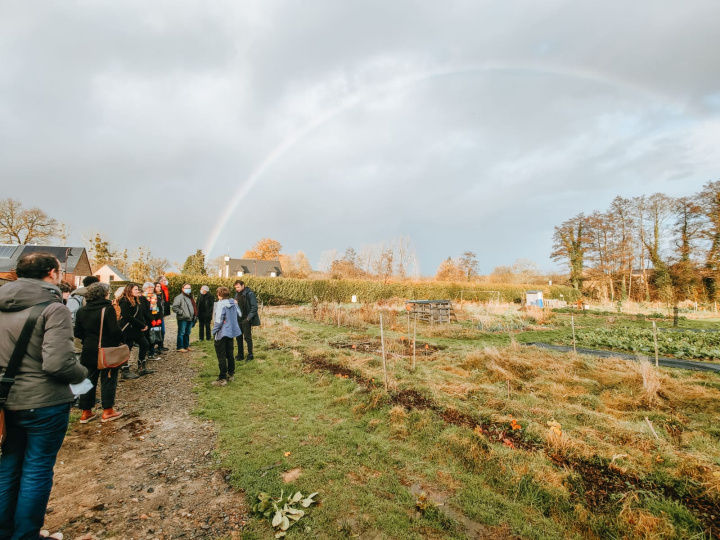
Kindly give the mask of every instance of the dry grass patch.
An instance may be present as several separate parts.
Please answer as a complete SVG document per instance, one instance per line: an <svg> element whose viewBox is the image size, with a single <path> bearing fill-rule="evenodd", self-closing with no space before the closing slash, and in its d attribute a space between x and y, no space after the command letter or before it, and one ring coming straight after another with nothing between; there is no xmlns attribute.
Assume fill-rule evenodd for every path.
<svg viewBox="0 0 720 540"><path fill-rule="evenodd" d="M618 517L622 527L628 534L627 538L647 540L657 540L675 538L675 529L669 519L665 516L659 517L642 508L636 508L640 503L638 496L635 494L630 494L626 498Z"/></svg>
<svg viewBox="0 0 720 540"><path fill-rule="evenodd" d="M405 439L408 435L407 422L408 416L404 407L400 406L394 406L389 412L389 424L392 438Z"/></svg>

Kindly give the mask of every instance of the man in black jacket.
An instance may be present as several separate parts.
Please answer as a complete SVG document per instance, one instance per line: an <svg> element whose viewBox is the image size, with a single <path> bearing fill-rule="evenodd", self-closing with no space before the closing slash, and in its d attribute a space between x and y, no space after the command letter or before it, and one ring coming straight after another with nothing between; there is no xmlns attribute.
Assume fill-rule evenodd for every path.
<svg viewBox="0 0 720 540"><path fill-rule="evenodd" d="M209 341L212 340L211 325L213 314L214 302L214 298L209 292L210 288L206 285L203 285L197 298L196 302L198 311L199 333L199 340L202 341L205 339Z"/></svg>
<svg viewBox="0 0 720 540"><path fill-rule="evenodd" d="M247 359L249 361L254 359L253 352L253 345L251 331L252 326L260 326L257 301L255 293L250 288L246 287L244 282L240 280L236 280L234 284L236 292L235 299L240 309L242 316L239 322L242 330L242 336L237 337L238 352L237 361L241 361L245 359L244 352L243 339L247 345L248 352Z"/></svg>

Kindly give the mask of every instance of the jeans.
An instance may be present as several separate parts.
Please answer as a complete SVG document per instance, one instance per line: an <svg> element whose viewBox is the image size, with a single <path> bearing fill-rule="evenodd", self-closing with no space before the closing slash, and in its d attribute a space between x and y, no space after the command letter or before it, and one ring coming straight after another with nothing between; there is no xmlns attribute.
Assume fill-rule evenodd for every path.
<svg viewBox="0 0 720 540"><path fill-rule="evenodd" d="M253 345L251 329L252 328L250 322L244 321L240 323L242 335L236 338L237 342L238 350L238 360L243 360L245 356L244 353L244 349L243 340L247 345L247 349L248 355L253 355Z"/></svg>
<svg viewBox="0 0 720 540"><path fill-rule="evenodd" d="M186 349L189 347L190 335L192 327L192 320L188 321L178 320L177 349Z"/></svg>
<svg viewBox="0 0 720 540"><path fill-rule="evenodd" d="M228 376L234 376L235 370L234 347L233 337L223 337L218 340L214 340L214 344L220 372L219 379L227 379Z"/></svg>
<svg viewBox="0 0 720 540"><path fill-rule="evenodd" d="M71 403L54 406L16 411L6 410L7 440L3 446L0 458L0 540L11 540L37 539L43 524L46 510L53 482L53 469L68 426Z"/></svg>

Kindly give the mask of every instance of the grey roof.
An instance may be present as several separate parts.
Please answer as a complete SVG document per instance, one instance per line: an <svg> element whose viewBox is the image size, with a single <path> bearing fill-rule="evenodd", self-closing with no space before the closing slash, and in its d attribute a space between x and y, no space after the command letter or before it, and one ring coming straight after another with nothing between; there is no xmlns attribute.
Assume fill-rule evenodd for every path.
<svg viewBox="0 0 720 540"><path fill-rule="evenodd" d="M229 277L236 277L238 271L242 271L244 275L270 276L271 272L275 272L277 277L282 274L282 269L280 261L276 260L235 259L231 259L225 264L229 265Z"/></svg>
<svg viewBox="0 0 720 540"><path fill-rule="evenodd" d="M57 246L19 245L0 245L0 272L10 272L15 270L17 261L22 254L36 252L47 252L53 254L60 262L64 269L66 268L68 273L73 273L80 262L82 272L80 275L89 275L90 268L85 248L81 247ZM1 254L10 252L10 248L15 248L10 256L4 258Z"/></svg>

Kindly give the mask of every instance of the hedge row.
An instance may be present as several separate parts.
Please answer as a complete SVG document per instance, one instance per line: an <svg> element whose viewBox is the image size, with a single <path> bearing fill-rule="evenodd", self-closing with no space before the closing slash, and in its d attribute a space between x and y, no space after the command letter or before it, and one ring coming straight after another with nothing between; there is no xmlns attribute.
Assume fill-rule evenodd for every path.
<svg viewBox="0 0 720 540"><path fill-rule="evenodd" d="M529 285L486 283L482 284L424 282L420 283L383 283L378 281L360 280L311 280L284 278L246 277L242 279L257 295L265 304L299 304L311 302L315 296L319 301L350 302L353 295L357 296L359 302L372 302L393 298L416 299L448 299L459 302L462 290L465 300L485 300L497 297L490 291L498 291L500 300L510 302L522 300L526 290L543 290L546 298L563 298L569 302L578 298L578 292L570 287L562 286L540 287ZM237 278L216 278L205 276L193 276L181 275L170 278L169 288L172 296L179 294L183 283L191 283L194 294L198 294L201 285L208 285L213 295L218 286L225 286L233 290L233 283Z"/></svg>

